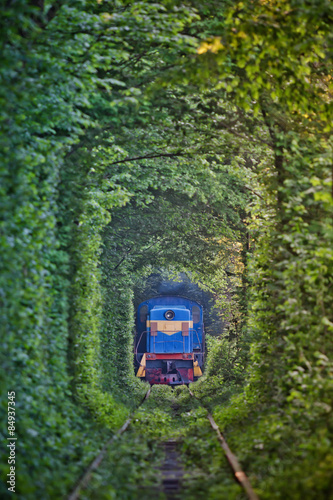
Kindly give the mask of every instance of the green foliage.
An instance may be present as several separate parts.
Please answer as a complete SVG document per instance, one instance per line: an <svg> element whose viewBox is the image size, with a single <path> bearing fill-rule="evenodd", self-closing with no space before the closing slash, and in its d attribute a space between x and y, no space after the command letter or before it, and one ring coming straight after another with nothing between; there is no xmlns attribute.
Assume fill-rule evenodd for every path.
<svg viewBox="0 0 333 500"><path fill-rule="evenodd" d="M163 460L163 451L159 444L159 439L161 435L161 431L169 421L169 416L160 410L148 411L141 409L135 414L129 429L124 435L118 437L111 443L106 456L98 470L94 473L87 489L81 495L83 499L97 498L106 499L148 499L153 497L161 500L165 497L161 492L161 475L158 469Z"/></svg>
<svg viewBox="0 0 333 500"><path fill-rule="evenodd" d="M100 123L101 103L111 109L110 102L117 102L113 89L123 83L109 75L117 66L130 58L131 47L141 38L142 44L163 43L170 38L175 46L181 45L184 37L176 35L192 15L186 7L177 10L143 2L126 9L121 2L113 4L109 14L101 4L81 1L50 5L21 1L5 6L1 27L2 53L0 102L1 106L1 298L2 386L5 390L1 400L1 421L5 422L7 390L17 391L19 477L16 491L26 498L35 498L37 491L54 498L62 497L73 484L75 477L96 451L102 438L95 424L88 424L87 416L73 401L71 391L100 424L113 428L121 423L128 413L127 409L101 388L102 376L99 363L103 297L99 264L101 248L101 232L110 219L109 209L127 202L127 190L103 177L102 151L91 148L91 140L98 135L93 129ZM133 101L132 90L128 85L119 105ZM161 18L160 27L152 38L146 27L156 25L156 16ZM1 474L7 476L7 460L5 454L1 458ZM117 148L107 148L107 153L119 154ZM128 30L133 34L129 44ZM7 494L4 483L1 493Z"/></svg>
<svg viewBox="0 0 333 500"><path fill-rule="evenodd" d="M229 405L216 409L216 417L230 436L231 443L255 481L259 481L261 498L330 498L331 470L331 454L332 348L328 333L332 322L331 312L332 234L331 158L332 150L328 124L331 120L331 104L329 95L331 64L330 8L327 2L316 4L278 1L241 3L230 10L228 21L221 31L221 45L216 44L216 58L212 46L202 46L200 51L207 64L212 59L220 66L212 67L212 72L222 79L221 88L225 88L233 100L251 115L261 117L269 133L267 142L272 152L256 167L258 199L252 202L250 230L255 238L255 252L249 260L250 305L248 327L254 342L249 367L248 383L242 395L232 398Z"/></svg>
<svg viewBox="0 0 333 500"><path fill-rule="evenodd" d="M246 498L239 484L235 482L230 471L230 467L226 459L214 432L211 428L205 412L201 409L191 413L187 420L187 425L183 433L183 439L182 456L184 463L186 472L184 480L184 498L189 500L193 498L213 500L217 498L226 498L236 500Z"/></svg>
<svg viewBox="0 0 333 500"><path fill-rule="evenodd" d="M103 330L101 346L103 355L101 361L103 386L105 390L110 391L124 402L131 407L136 406L140 403L149 387L134 376L133 357L134 348L133 343L134 313L132 301L131 281L125 276L114 276L108 266L111 262L104 254L103 268L104 266L104 313Z"/></svg>
<svg viewBox="0 0 333 500"><path fill-rule="evenodd" d="M246 350L246 345L243 339L241 341L229 340L224 336L221 338L206 335L207 340L208 354L205 364L205 369L203 377L198 380L193 386L192 390L195 395L205 407L212 409L217 404L228 401L232 395L241 391L245 380L248 357Z"/></svg>
<svg viewBox="0 0 333 500"><path fill-rule="evenodd" d="M28 498L35 498L36 492L45 491L45 497L62 497L99 445L91 438L100 428L95 423L89 431L88 417L74 401L89 410L89 416L107 429L119 426L147 389L135 376L132 367L133 321L133 290L143 278L161 269L184 272L213 296L227 326L220 339L211 338L205 378L196 384L195 393L214 409L216 415L264 498L330 498L332 455L332 271L332 101L332 3L278 0L245 2L149 2L30 2L22 0L5 4L0 33L2 45L0 208L1 212L1 352L2 376L1 419L5 422L7 390L17 390L19 477L18 490ZM221 493L222 482L230 498L237 498L238 490L219 475L220 454L211 442L205 445L206 430L200 410L193 409L184 389L158 388L147 407L151 411L159 398L165 402L150 419L144 411L137 420L152 440L159 426L159 440L176 432L171 412L178 406L200 437L198 446L204 457L211 451L215 458L203 474L214 477L212 484L202 483L213 499ZM112 498L120 483L114 482L105 497ZM141 468L133 468L131 491ZM2 457L1 473L6 475L6 456ZM194 463L198 457L188 448L186 453ZM238 394L246 378L244 392Z"/></svg>

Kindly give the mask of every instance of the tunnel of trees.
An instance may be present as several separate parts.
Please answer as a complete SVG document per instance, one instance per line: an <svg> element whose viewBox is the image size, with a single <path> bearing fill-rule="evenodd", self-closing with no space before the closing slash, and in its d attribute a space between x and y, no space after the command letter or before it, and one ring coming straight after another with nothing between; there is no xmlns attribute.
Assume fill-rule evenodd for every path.
<svg viewBox="0 0 333 500"><path fill-rule="evenodd" d="M1 318L1 415L3 443L7 435L7 391L16 391L18 473L17 491L21 498L63 498L108 436L121 426L148 388L136 378L133 368L134 307L155 289L154 276L168 280L180 275L206 296L216 321L210 324L209 354L205 374L195 390L212 406L216 419L230 434L233 447L243 461L262 498L332 499L333 482L332 357L332 273L333 269L332 192L333 171L332 102L333 4L327 0L178 1L84 0L37 1L20 0L3 2L1 25L1 167L1 265L0 286ZM2 499L10 496L6 483L8 451L4 448L1 457Z"/></svg>

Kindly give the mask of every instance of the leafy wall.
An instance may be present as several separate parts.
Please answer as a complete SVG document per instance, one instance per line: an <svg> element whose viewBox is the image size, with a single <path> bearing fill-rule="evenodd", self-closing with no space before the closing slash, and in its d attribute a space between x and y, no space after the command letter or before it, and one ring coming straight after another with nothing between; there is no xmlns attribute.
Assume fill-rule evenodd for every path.
<svg viewBox="0 0 333 500"><path fill-rule="evenodd" d="M213 408L219 421L230 432L233 446L256 480L263 498L297 498L311 491L314 498L328 498L331 481L332 322L332 181L331 94L332 6L328 1L306 2L302 0L262 2L169 2L30 2L23 0L6 4L0 35L3 51L1 70L1 332L4 393L1 400L1 421L5 423L7 391L17 390L19 478L17 487L23 498L35 498L37 491L45 491L45 498L63 496L108 433L121 423L144 390L132 372L133 286L156 269L172 267L176 272L185 271L213 295L219 307L228 313L229 330L221 341L211 340L211 357L206 370L210 376L196 388ZM6 453L1 460L1 474L7 474Z"/></svg>

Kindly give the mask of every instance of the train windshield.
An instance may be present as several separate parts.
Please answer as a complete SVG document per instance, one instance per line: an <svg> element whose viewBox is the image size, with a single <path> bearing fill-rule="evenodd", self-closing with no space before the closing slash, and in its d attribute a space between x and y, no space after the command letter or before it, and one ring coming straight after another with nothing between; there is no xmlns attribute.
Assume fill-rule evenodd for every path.
<svg viewBox="0 0 333 500"><path fill-rule="evenodd" d="M192 315L193 323L197 323L200 322L200 310L198 306L193 306L192 311Z"/></svg>

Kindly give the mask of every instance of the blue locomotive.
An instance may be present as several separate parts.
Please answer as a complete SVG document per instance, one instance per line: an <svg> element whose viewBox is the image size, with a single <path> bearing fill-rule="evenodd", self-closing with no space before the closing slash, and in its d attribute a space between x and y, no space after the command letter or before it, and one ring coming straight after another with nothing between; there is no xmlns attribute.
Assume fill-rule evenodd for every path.
<svg viewBox="0 0 333 500"><path fill-rule="evenodd" d="M146 380L151 384L165 384L172 385L187 384L196 380L201 375L204 361L204 336L203 313L201 305L194 301L178 296L159 296L142 302L138 307L136 325L135 352L135 362L137 370L137 376Z"/></svg>

